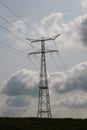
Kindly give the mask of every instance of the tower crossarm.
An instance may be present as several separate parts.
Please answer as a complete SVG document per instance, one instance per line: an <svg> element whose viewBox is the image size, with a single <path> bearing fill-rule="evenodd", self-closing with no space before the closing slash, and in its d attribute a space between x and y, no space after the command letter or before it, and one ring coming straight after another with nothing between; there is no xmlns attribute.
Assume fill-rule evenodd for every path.
<svg viewBox="0 0 87 130"><path fill-rule="evenodd" d="M26 39L32 42L31 43L37 42L48 41L52 41L56 39L56 38L60 36L60 34L59 34L55 36L53 36L48 38L44 37L41 39L28 39L30 38Z"/></svg>
<svg viewBox="0 0 87 130"><path fill-rule="evenodd" d="M28 56L33 55L44 53L51 53L55 52L58 53L60 51L56 50L47 50L43 52L41 51L39 51L28 53Z"/></svg>

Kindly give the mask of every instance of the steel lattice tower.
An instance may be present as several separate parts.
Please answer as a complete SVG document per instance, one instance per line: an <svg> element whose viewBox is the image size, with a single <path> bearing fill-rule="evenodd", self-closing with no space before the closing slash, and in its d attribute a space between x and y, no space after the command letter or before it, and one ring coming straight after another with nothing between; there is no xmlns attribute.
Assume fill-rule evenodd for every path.
<svg viewBox="0 0 87 130"><path fill-rule="evenodd" d="M49 93L48 82L47 77L46 64L45 49L45 42L42 38L41 43L41 63L40 76L39 91L38 107L38 109L37 117L45 117L52 118L51 110L50 105L50 100Z"/></svg>
<svg viewBox="0 0 87 130"><path fill-rule="evenodd" d="M40 75L39 90L38 106L38 110L37 115L38 118L52 118L50 103L50 98L49 94L48 81L47 75L46 64L46 58L45 53L59 52L57 51L59 50L49 50L45 49L45 41L54 40L61 34L58 34L58 35L51 38L46 38L42 37L41 39L37 40L33 40L31 39L31 43L36 42L41 42L41 50L39 51L33 52L28 54L28 56L34 54L34 55L37 54L41 54L41 62ZM29 40L30 40L30 39L26 39Z"/></svg>

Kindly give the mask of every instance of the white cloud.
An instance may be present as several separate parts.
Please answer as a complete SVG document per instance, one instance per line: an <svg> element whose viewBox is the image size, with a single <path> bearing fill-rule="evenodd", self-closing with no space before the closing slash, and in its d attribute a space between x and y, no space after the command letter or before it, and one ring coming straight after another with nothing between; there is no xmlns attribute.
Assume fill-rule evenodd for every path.
<svg viewBox="0 0 87 130"><path fill-rule="evenodd" d="M87 0L80 0L81 2L81 3L83 10L87 10Z"/></svg>
<svg viewBox="0 0 87 130"><path fill-rule="evenodd" d="M84 62L74 67L66 73L60 72L56 72L49 74L49 84L51 101L53 113L53 116L56 117L56 116L63 117L67 116L72 117L85 117L85 115L82 111L86 111L87 105L87 62ZM1 108L2 108L1 112L1 116L34 116L36 111L37 111L37 104L39 80L39 76L37 72L30 71L23 69L14 74L6 83L4 87L1 92L5 98L5 101ZM61 113L66 111L67 108L67 114L63 115L59 115L60 108L61 108ZM73 108L72 115L70 112ZM77 111L77 115L73 114Z"/></svg>
<svg viewBox="0 0 87 130"><path fill-rule="evenodd" d="M15 36L15 32L17 32L21 35L22 35L21 32L24 33L25 33L26 27L26 25L23 20L19 20L17 21L12 23L10 27L10 29L13 33Z"/></svg>
<svg viewBox="0 0 87 130"><path fill-rule="evenodd" d="M45 17L38 23L36 23L34 27L42 34L47 37L49 36L49 37L56 34L60 33L61 29L61 26L58 25L61 25L62 17L62 13L52 13L54 14L50 14L50 15Z"/></svg>
<svg viewBox="0 0 87 130"><path fill-rule="evenodd" d="M63 23L62 17L63 19L63 14L61 13L53 13L48 16L44 17L40 22L36 23L32 23L32 27L35 29L33 29L29 27L28 26L26 22L22 20L19 20L11 24L10 29L16 37L17 36L18 36L25 40L27 43L26 38L40 38L42 36L50 37L60 33L61 34L59 38L55 41L58 42L58 45L63 47L63 48L65 47L69 49L71 48L78 49L83 47L81 46L87 45L87 36L86 38L87 30L87 15L85 14L74 19L74 20L66 22L68 23ZM24 43L22 44L18 44L18 43L16 44L21 46L25 44ZM19 43L22 43L22 41L19 41ZM24 34L24 35L21 33L22 31ZM29 28L31 29L28 29Z"/></svg>
<svg viewBox="0 0 87 130"><path fill-rule="evenodd" d="M62 46L63 48L66 47L70 49L71 48L78 49L83 47L81 46L87 45L87 41L86 37L87 29L86 25L87 23L87 15L85 14L82 16L80 16L76 18L72 21L68 21L67 23L63 23L62 18L63 18L63 14L59 13L54 13L44 18L39 22L41 23L37 23L35 26L36 29L46 36L49 37L57 34L60 33L61 35L58 39L57 41L59 46Z"/></svg>
<svg viewBox="0 0 87 130"><path fill-rule="evenodd" d="M27 21L25 20L18 20L12 23L11 24L9 27L9 31L13 34L9 36L10 40L11 41L15 44L11 44L11 45L17 47L15 48L19 48L23 49L29 46L26 45L29 45L29 41L25 40L31 35L32 35L32 31L31 29L30 31L31 33L29 33L29 29L28 29L27 25Z"/></svg>

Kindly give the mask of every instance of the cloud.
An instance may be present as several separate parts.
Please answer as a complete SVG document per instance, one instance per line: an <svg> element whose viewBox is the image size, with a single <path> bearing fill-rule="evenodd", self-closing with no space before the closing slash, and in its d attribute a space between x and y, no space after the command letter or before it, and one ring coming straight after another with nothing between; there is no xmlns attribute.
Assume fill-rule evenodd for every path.
<svg viewBox="0 0 87 130"><path fill-rule="evenodd" d="M10 42L11 41L15 44L11 45L14 46L14 47L23 49L26 48L29 43L29 41L28 43L26 39L30 36L32 35L32 30L30 29L31 34L30 32L29 34L29 30L27 26L27 21L25 20L18 20L12 23L11 24L9 27L9 31L12 33L10 37L9 35Z"/></svg>
<svg viewBox="0 0 87 130"><path fill-rule="evenodd" d="M87 0L80 0L81 2L81 3L83 10L87 10Z"/></svg>
<svg viewBox="0 0 87 130"><path fill-rule="evenodd" d="M17 35L15 33L18 33L19 35L22 35L22 33L24 34L26 29L26 25L25 22L23 20L18 20L18 21L14 22L11 24L10 29L13 32L14 35ZM21 33L21 32L23 32Z"/></svg>
<svg viewBox="0 0 87 130"><path fill-rule="evenodd" d="M43 36L50 37L53 35L60 33L61 27L61 23L63 14L61 13L56 12L58 13L53 13L43 18L39 23L35 23L34 26L42 35L43 33Z"/></svg>
<svg viewBox="0 0 87 130"><path fill-rule="evenodd" d="M55 91L56 92L59 94L62 94L71 92L76 91L80 91L87 92L87 62L82 62L84 63L79 64L73 68L69 71L68 71L66 75L61 78L61 75L59 78L59 74L58 76L57 74L55 79L50 82L52 82L51 84L53 88Z"/></svg>
<svg viewBox="0 0 87 130"><path fill-rule="evenodd" d="M81 23L79 27L79 33L81 37L82 43L85 45L87 45L87 15L84 15L82 18Z"/></svg>
<svg viewBox="0 0 87 130"><path fill-rule="evenodd" d="M2 93L4 93L8 95L9 96L15 96L13 97L18 96L25 95L29 95L33 97L36 97L37 95L37 93L38 89L37 90L38 82L38 74L34 72L25 70L24 68L23 70L19 71L10 78L5 85L5 87L2 91Z"/></svg>
<svg viewBox="0 0 87 130"><path fill-rule="evenodd" d="M37 72L29 71L25 69L23 69L19 71L11 76L6 82L4 87L1 91L1 95L3 95L2 99L3 98L5 99L4 103L1 104L1 108L2 108L1 112L1 116L8 116L6 117L11 116L9 117L18 116L23 116L23 115L27 116L26 112L27 114L28 112L28 116L29 115L35 111L33 109L32 106L33 108L33 103L35 104L38 95L38 90L39 76ZM31 111L31 113L29 112ZM33 110L33 112L32 111Z"/></svg>
<svg viewBox="0 0 87 130"><path fill-rule="evenodd" d="M38 93L39 79L38 75L39 76L37 72L29 71L25 69L23 69L17 72L18 73L13 74L11 78L9 78L9 79L5 84L5 86L1 92L3 96L3 94L8 97L6 98L5 102L5 105L9 108L11 109L11 107L13 111L14 109L14 108L19 110L21 110L17 108L19 108L24 109L31 106L32 103L35 98L37 99Z"/></svg>
<svg viewBox="0 0 87 130"><path fill-rule="evenodd" d="M82 45L84 48L84 45L87 45L87 38L86 40L87 29L86 24L87 26L87 15L85 14L81 16L79 16L73 20L71 21L69 21L66 23L63 22L63 14L61 13L53 13L46 17L41 20L39 24L38 22L35 27L35 28L43 34L48 37L58 34L61 34L59 38L55 41L58 42L58 46L62 46L63 48L65 47L70 49L71 48L77 49L82 48Z"/></svg>
<svg viewBox="0 0 87 130"><path fill-rule="evenodd" d="M87 62L82 62L84 63L81 63L75 66L70 70L66 73L54 73L50 75L50 87L53 95L50 96L53 96L53 105L58 105L58 107L63 107L69 109L73 109L73 112L78 109L79 111L79 109L83 111L85 110L82 110L87 108Z"/></svg>
<svg viewBox="0 0 87 130"><path fill-rule="evenodd" d="M15 108L19 107L23 107L21 108L26 107L31 105L30 99L32 99L27 96L17 96L13 98L11 97L6 100L7 107L8 106L17 107Z"/></svg>
<svg viewBox="0 0 87 130"><path fill-rule="evenodd" d="M85 46L83 45L87 45L87 36L86 38L87 30L87 15L85 14L81 15L83 16L78 16L78 17L71 21L65 22L67 23L63 22L63 14L58 12L54 13L53 13L45 17L37 23L32 23L32 25L31 25L33 28L28 29L28 26L26 20L19 20L15 22L12 23L10 27L10 30L13 32L14 36L19 36L21 39L32 38L34 39L38 37L39 39L42 36L49 37L53 36L57 34L61 34L59 38L56 41L57 44L58 42L58 46L62 46L64 49L64 47L70 49L71 47L71 49L75 48L73 49L80 49ZM18 43L22 43L24 41L18 40L17 44L18 47L18 45L22 47L23 44L24 47L24 43L22 44L18 44ZM27 42L26 39L25 41Z"/></svg>
<svg viewBox="0 0 87 130"><path fill-rule="evenodd" d="M60 22L61 24L62 16L63 16L62 13L54 13L50 15L41 20L40 24L41 22L41 25L42 29L43 27L44 33L46 36L50 36L58 33L59 30L60 32L61 28L59 25L61 25Z"/></svg>
<svg viewBox="0 0 87 130"><path fill-rule="evenodd" d="M50 93L52 108L54 111L54 118L57 114L55 112L60 110L60 108L65 111L66 109L68 110L73 109L73 115L75 111L81 112L84 111L87 107L87 62L83 62L75 66L66 73L62 72L58 72L50 73L49 76L49 85ZM1 93L5 98L4 106L2 107L3 109L1 113L1 116L28 116L28 114L34 117L35 109L37 110L38 92L39 82L39 75L37 72L31 71L24 69L21 70L11 76L11 78L9 78L5 84L4 88L2 89ZM71 115L70 113L66 113L69 115ZM83 113L83 117L85 116ZM55 105L55 109L54 107ZM6 108L8 109L5 109ZM78 115L77 116L78 118Z"/></svg>
<svg viewBox="0 0 87 130"><path fill-rule="evenodd" d="M77 92L77 93L78 94L74 93L73 92L74 96L68 97L63 100L60 102L60 106L65 106L65 104L67 108L68 107L72 109L72 108L77 109L83 109L87 108L87 95L80 91L81 92Z"/></svg>

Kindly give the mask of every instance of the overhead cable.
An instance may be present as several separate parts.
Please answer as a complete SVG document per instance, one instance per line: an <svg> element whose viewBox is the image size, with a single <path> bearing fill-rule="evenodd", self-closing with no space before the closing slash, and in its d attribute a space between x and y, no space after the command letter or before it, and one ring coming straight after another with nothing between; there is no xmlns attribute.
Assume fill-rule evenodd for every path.
<svg viewBox="0 0 87 130"><path fill-rule="evenodd" d="M18 49L12 46L11 46L8 44L4 42L0 41L0 44L3 45L8 48L16 51L19 53L23 54L27 54L25 52Z"/></svg>
<svg viewBox="0 0 87 130"><path fill-rule="evenodd" d="M10 8L4 3L5 2L0 1L1 4L6 8L14 15L19 19L22 20L22 18ZM40 32L33 27L28 23L25 24L27 25L36 32L42 36L43 36Z"/></svg>
<svg viewBox="0 0 87 130"><path fill-rule="evenodd" d="M20 56L25 57L26 57L26 56L19 53L8 48L1 46L0 47L0 48L12 53L13 53Z"/></svg>
<svg viewBox="0 0 87 130"><path fill-rule="evenodd" d="M1 25L0 26L0 27L11 34L13 36L12 33L13 35L13 32L9 30L5 27ZM22 41L24 41L22 42L26 44L29 45L26 41L25 43L25 40L21 38L17 35L16 36L16 37L12 37L16 39L16 38Z"/></svg>
<svg viewBox="0 0 87 130"><path fill-rule="evenodd" d="M59 69L57 70L61 72L61 70L54 58L52 54L50 54L51 57L53 61L56 66L56 68Z"/></svg>

